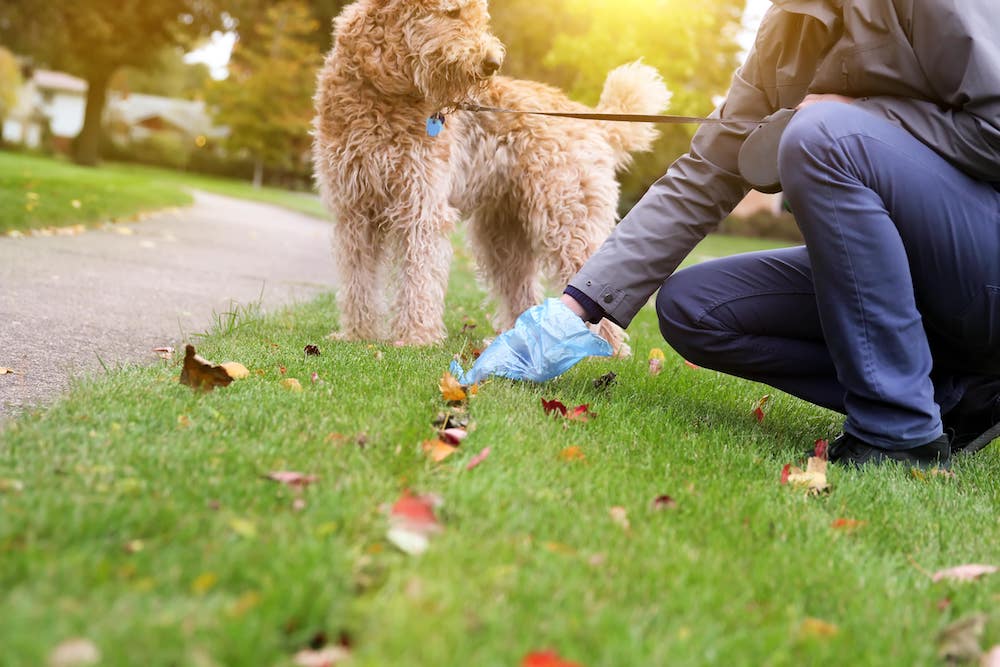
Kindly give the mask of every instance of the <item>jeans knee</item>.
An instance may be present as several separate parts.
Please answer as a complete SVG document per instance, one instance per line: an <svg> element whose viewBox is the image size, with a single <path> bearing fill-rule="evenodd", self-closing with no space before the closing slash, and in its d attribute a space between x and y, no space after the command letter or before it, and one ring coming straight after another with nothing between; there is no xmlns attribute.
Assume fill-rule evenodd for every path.
<svg viewBox="0 0 1000 667"><path fill-rule="evenodd" d="M786 193L801 185L809 182L810 177L815 175L813 170L806 167L813 164L830 165L832 153L839 148L837 140L857 131L860 121L857 115L867 113L849 105L837 102L821 102L809 106L796 113L783 134L779 145L778 158L783 187Z"/></svg>

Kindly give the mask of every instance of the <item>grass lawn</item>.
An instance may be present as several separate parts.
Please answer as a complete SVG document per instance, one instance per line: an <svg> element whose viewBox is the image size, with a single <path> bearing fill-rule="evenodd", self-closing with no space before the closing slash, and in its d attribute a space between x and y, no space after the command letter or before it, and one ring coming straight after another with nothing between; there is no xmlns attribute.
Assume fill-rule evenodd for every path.
<svg viewBox="0 0 1000 667"><path fill-rule="evenodd" d="M477 344L488 327L463 252L449 294L447 344L423 350L327 341L335 316L330 298L265 318L247 316L195 342L201 354L216 361L236 360L251 368L251 377L202 396L177 383L179 361L124 368L80 385L54 408L9 424L0 439L0 663L10 667L44 665L53 648L68 638L85 637L100 650L103 665L291 665L297 650L324 641L350 640L353 665L516 666L529 651L549 649L580 665L938 665L936 634L958 618L986 612L984 648L1000 643L1000 574L966 584L933 583L926 572L966 563L998 563L1000 448L956 464L957 479L918 479L902 469L831 473L832 493L818 498L779 484L780 471L818 438L837 434L839 417L784 395L774 395L761 424L750 413L767 388L689 367L668 350L663 374L649 375L646 355L661 344L653 312L643 311L632 328L633 361L590 360L543 387L493 380L469 404L474 429L454 456L436 465L421 452L421 442L434 436L431 420L445 408L436 384L454 354ZM404 555L387 542L384 510L406 490L440 494L443 529L422 557ZM588 405L598 415L587 423L567 423L542 414L540 398ZM274 470L298 470L320 478L301 495L261 477ZM708 257L760 243L713 239L697 252ZM619 374L615 386L597 390L592 381L610 370ZM493 453L472 471L464 465L487 445ZM677 507L654 512L651 502L668 493ZM300 380L305 391L293 394L278 383L289 376ZM853 530L833 527L837 519L859 520ZM304 356L305 344L319 344L322 356ZM575 446L583 458L560 455ZM468 317L480 326L462 333Z"/></svg>
<svg viewBox="0 0 1000 667"><path fill-rule="evenodd" d="M187 205L194 201L188 190L194 188L230 196L273 204L318 217L326 217L318 198L307 193L298 193L272 188L255 189L248 183L135 165L110 164L96 169L82 168L65 161L0 151L0 233L105 222L110 220L127 219L137 214L167 207Z"/></svg>

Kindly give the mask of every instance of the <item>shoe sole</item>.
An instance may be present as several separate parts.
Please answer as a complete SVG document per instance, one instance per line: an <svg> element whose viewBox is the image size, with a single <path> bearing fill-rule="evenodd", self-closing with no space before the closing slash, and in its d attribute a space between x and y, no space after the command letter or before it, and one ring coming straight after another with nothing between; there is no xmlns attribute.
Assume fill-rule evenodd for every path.
<svg viewBox="0 0 1000 667"><path fill-rule="evenodd" d="M967 445L954 453L965 456L972 455L988 446L996 439L1000 436L1000 421Z"/></svg>

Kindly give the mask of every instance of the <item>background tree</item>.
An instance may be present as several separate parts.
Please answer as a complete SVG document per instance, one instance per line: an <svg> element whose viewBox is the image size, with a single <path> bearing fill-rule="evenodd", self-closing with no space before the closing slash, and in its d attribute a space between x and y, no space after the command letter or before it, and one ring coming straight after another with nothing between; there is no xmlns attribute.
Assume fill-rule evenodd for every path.
<svg viewBox="0 0 1000 667"><path fill-rule="evenodd" d="M88 82L87 103L83 127L75 143L74 158L79 164L92 165L98 163L102 121L109 81L122 66L148 67L167 45L188 45L212 27L221 25L221 13L212 0L54 0L43 2L36 0L4 0L0 5L0 40L16 51L34 56L36 61L80 76Z"/></svg>
<svg viewBox="0 0 1000 667"><path fill-rule="evenodd" d="M22 79L19 65L11 52L0 46L0 130L2 128L4 120L16 104L19 90L22 84Z"/></svg>
<svg viewBox="0 0 1000 667"><path fill-rule="evenodd" d="M207 100L215 108L217 121L230 129L228 148L232 151L249 153L256 162L254 184L261 185L264 167L288 168L308 159L313 108L312 100L317 72L322 60L322 52L312 40L320 25L309 8L300 0L286 0L269 7L260 21L254 24L251 31L242 33L230 60L228 79L212 84Z"/></svg>
<svg viewBox="0 0 1000 667"><path fill-rule="evenodd" d="M111 80L109 89L124 93L135 93L187 99L198 99L203 97L212 77L210 68L202 63L185 63L185 48L173 45L161 49L149 66L142 68L131 66L120 69Z"/></svg>

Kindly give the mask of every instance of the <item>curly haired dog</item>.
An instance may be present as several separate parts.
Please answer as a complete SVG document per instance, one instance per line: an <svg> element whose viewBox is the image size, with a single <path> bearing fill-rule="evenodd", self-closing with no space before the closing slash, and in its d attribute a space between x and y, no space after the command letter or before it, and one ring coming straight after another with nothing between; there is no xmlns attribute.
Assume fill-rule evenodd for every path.
<svg viewBox="0 0 1000 667"><path fill-rule="evenodd" d="M487 0L360 0L347 7L335 21L334 44L320 73L315 103L314 169L323 200L335 217L334 252L340 279L338 298L342 338L349 340L391 339L411 344L431 344L444 339L443 309L452 248L448 235L463 216L468 219L468 234L478 267L498 304L494 325L509 329L518 315L542 299L540 275L564 286L614 228L619 191L615 172L631 163L631 152L649 150L658 133L650 125L587 121L464 111L451 113L441 134L433 139L426 130L429 116L467 100L486 106L528 110L588 111L553 87L494 75L504 59L504 47L490 31ZM670 94L655 69L635 62L610 73L598 109L605 112L658 113L668 105ZM618 351L626 351L623 331L606 320L599 329ZM392 296L390 329L381 329L387 268Z"/></svg>

